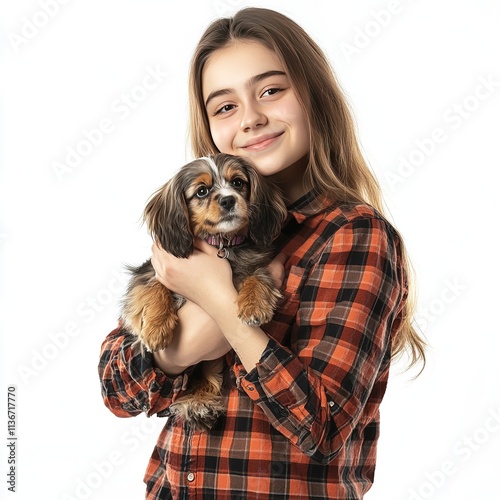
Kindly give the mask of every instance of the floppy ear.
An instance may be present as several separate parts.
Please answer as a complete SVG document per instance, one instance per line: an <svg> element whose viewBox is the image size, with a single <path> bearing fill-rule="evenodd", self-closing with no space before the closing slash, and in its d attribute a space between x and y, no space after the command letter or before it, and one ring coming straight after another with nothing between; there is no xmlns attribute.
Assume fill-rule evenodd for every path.
<svg viewBox="0 0 500 500"><path fill-rule="evenodd" d="M189 221L189 216L179 175L176 175L153 195L147 204L143 214L143 217L147 225L149 233L160 243L163 249L177 257L185 258L192 254L194 247L194 237L191 231Z"/></svg>
<svg viewBox="0 0 500 500"><path fill-rule="evenodd" d="M247 171L250 181L250 199L251 209L249 225L249 237L258 245L266 246L271 244L280 233L287 216L287 210L279 188L273 183L259 174L253 167L248 166Z"/></svg>

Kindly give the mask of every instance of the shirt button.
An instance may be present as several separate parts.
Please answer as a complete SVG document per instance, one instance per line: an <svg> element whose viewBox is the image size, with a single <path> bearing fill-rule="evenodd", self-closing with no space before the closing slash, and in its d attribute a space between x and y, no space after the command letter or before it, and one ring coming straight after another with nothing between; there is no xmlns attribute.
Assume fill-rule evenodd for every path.
<svg viewBox="0 0 500 500"><path fill-rule="evenodd" d="M187 474L187 480L190 482L194 481L195 478L195 474L191 472Z"/></svg>
<svg viewBox="0 0 500 500"><path fill-rule="evenodd" d="M248 385L247 388L247 390L252 391L255 389L253 385Z"/></svg>
<svg viewBox="0 0 500 500"><path fill-rule="evenodd" d="M328 402L328 405L331 407L329 408L333 408L335 405L336 404L332 401L329 401L331 402Z"/></svg>

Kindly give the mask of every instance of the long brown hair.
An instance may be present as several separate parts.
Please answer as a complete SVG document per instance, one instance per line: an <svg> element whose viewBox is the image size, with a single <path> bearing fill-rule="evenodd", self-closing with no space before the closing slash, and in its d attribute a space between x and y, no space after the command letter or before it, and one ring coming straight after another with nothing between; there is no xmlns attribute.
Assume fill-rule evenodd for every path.
<svg viewBox="0 0 500 500"><path fill-rule="evenodd" d="M308 118L311 144L309 162L304 175L305 187L337 201L368 203L383 214L383 205L380 186L368 166L361 153L356 134L355 125L347 101L324 53L302 28L289 18L275 11L262 8L246 8L239 11L231 18L222 18L212 22L203 35L194 53L191 65L189 90L190 94L190 122L191 146L195 157L218 153L212 138L202 92L202 72L211 55L235 40L250 40L259 42L278 56L288 76L295 93ZM399 332L393 340L393 357L407 350L410 355L410 366L421 360L425 363L425 344L412 325L414 300L410 291L405 307L404 319ZM409 262L402 244L409 285L411 285Z"/></svg>

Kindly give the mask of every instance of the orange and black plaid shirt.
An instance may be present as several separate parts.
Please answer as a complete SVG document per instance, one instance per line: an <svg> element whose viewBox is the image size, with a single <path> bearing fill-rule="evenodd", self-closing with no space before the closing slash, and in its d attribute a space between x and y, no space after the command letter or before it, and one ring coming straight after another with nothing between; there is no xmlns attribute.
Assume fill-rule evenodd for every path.
<svg viewBox="0 0 500 500"><path fill-rule="evenodd" d="M407 292L399 238L391 225L369 206L360 204L333 206L306 195L290 208L291 217L283 232L280 248L288 257L282 301L272 321L263 327L270 340L257 366L248 374L232 351L226 356L225 371L226 411L210 432L195 431L177 419L167 418L145 473L146 500L185 499L350 499L361 499L373 483L379 427L379 407L386 388L390 361L391 339L399 328ZM117 416L130 417L144 412L168 417L169 405L185 392L190 372L170 377L154 366L151 355L142 356L132 348L133 337L118 327L103 342L99 368L105 405Z"/></svg>

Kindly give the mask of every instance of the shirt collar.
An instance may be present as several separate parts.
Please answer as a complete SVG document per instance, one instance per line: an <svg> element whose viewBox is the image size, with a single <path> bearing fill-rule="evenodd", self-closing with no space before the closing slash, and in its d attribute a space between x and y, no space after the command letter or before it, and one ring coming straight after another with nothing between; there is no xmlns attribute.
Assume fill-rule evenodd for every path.
<svg viewBox="0 0 500 500"><path fill-rule="evenodd" d="M315 193L314 191L310 191L287 207L289 213L298 223L302 223L310 217L321 213L336 205L336 203L332 200L323 195Z"/></svg>

